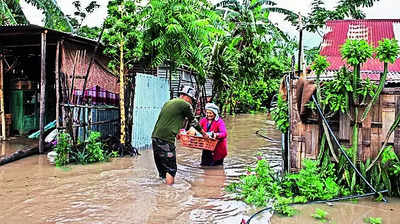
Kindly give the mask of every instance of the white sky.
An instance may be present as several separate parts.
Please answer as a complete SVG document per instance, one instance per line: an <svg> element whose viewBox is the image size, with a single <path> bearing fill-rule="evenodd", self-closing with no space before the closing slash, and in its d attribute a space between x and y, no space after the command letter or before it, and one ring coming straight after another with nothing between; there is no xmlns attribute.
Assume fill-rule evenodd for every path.
<svg viewBox="0 0 400 224"><path fill-rule="evenodd" d="M368 8L364 10L368 19L383 19L400 18L400 0L381 0L376 2L372 8ZM311 4L312 0L275 0L279 7L288 9L294 12L301 12L302 15L307 15L311 8ZM95 12L88 17L84 23L89 26L101 26L106 16L107 11L106 7L109 0L97 0L97 3L101 5ZM34 24L43 25L42 21L43 15L33 7L29 5L23 0L21 0L23 5L23 9L29 21ZM276 14L271 14L270 17L271 21L276 24L284 31L297 39L297 31L287 22L283 20L283 17ZM73 14L74 10L72 3L75 0L56 0L59 5L65 14ZM338 0L324 0L327 7L334 7ZM305 34L304 39L306 44L312 39L316 39L315 35ZM91 0L81 0L82 6L86 7ZM220 0L211 0L211 2L217 2ZM315 44L309 43L313 45Z"/></svg>

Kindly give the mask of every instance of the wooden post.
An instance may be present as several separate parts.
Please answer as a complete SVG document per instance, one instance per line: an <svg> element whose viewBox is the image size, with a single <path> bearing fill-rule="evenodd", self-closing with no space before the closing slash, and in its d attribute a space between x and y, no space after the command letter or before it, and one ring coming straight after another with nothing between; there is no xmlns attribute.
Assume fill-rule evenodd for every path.
<svg viewBox="0 0 400 224"><path fill-rule="evenodd" d="M171 66L170 64L169 75L169 81L170 95L170 99L173 99L173 95L172 80L172 71ZM167 72L168 74L168 69Z"/></svg>
<svg viewBox="0 0 400 224"><path fill-rule="evenodd" d="M58 129L60 126L60 94L59 96L60 89L59 76L60 78L59 69L59 62L60 44L60 40L59 42L58 40L56 49L55 66L55 71L56 97L56 128Z"/></svg>
<svg viewBox="0 0 400 224"><path fill-rule="evenodd" d="M120 143L125 146L126 134L126 124L125 101L125 81L124 54L124 43L123 40L120 44L120 67L119 71L120 85L120 110L121 128Z"/></svg>
<svg viewBox="0 0 400 224"><path fill-rule="evenodd" d="M3 55L0 55L0 106L1 120L2 124L1 127L2 133L1 138L2 140L6 140L6 123L5 119L4 100L4 90L3 92L4 86L4 81L3 62Z"/></svg>
<svg viewBox="0 0 400 224"><path fill-rule="evenodd" d="M44 152L44 137L45 139L44 133L45 113L45 102L46 96L45 98L46 88L46 43L47 45L46 36L47 30L45 30L45 31L41 33L41 75L40 96L40 119L39 123L40 127L39 151L40 154Z"/></svg>
<svg viewBox="0 0 400 224"><path fill-rule="evenodd" d="M299 44L298 61L298 73L299 77L301 75L302 57L302 42L303 32L302 17L300 13L298 14L299 16Z"/></svg>
<svg viewBox="0 0 400 224"><path fill-rule="evenodd" d="M92 126L92 112L93 112L92 108L88 108L88 125L87 127L88 131L88 135L89 137L91 132Z"/></svg>

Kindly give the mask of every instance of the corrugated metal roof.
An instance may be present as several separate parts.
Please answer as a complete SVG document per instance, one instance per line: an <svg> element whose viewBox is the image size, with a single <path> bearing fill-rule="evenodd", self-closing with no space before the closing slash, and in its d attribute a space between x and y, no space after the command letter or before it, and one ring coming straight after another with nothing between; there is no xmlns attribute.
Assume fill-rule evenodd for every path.
<svg viewBox="0 0 400 224"><path fill-rule="evenodd" d="M7 44L8 40L12 42L14 41L12 40L7 39L7 35L10 34L14 34L13 35L17 34L22 36L30 36L30 35L42 32L46 29L48 31L48 35L53 36L57 39L58 38L68 38L66 39L81 41L91 45L95 45L96 41L91 39L79 36L72 33L69 33L55 30L47 28L32 24L18 24L14 25L6 25L0 26L0 33L2 37L1 40L2 44ZM19 37L19 42L21 42L21 37ZM26 37L26 40L30 38ZM10 39L13 39L15 36L12 38Z"/></svg>
<svg viewBox="0 0 400 224"><path fill-rule="evenodd" d="M362 71L360 75L362 79L364 79L368 78L371 80L378 82L380 79L381 71ZM400 83L400 73L398 72L388 72L386 80L386 83ZM336 71L329 71L325 74L323 74L320 76L320 80L323 81L327 81L336 78ZM315 80L317 76L313 75L307 75L306 78L310 80Z"/></svg>
<svg viewBox="0 0 400 224"><path fill-rule="evenodd" d="M378 42L384 38L392 39L393 38L399 38L400 30L400 19L367 19L365 20L341 20L327 21L326 25L330 31L324 35L324 37L320 52L321 55L326 56L330 64L327 70L330 71L336 71L346 63L341 57L340 50L341 46L345 43L346 39L365 39L376 48L378 46ZM383 71L383 62L381 62L377 59L370 59L361 66L361 71L365 73L364 78L368 77L373 80L379 80L379 73ZM397 59L394 64L389 64L389 71L391 74L387 79L389 82L393 80L394 81L400 80L400 59Z"/></svg>

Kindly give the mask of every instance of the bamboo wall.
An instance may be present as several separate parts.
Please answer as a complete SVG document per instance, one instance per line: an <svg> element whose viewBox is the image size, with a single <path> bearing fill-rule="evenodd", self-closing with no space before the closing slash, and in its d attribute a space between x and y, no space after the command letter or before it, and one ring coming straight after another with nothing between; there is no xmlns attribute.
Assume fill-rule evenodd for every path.
<svg viewBox="0 0 400 224"><path fill-rule="evenodd" d="M400 87L394 88L385 88L381 94L380 98L371 109L366 119L360 124L358 136L359 140L358 155L359 159L364 161L368 158L375 158L395 118L395 115L400 112ZM306 158L311 159L317 159L320 147L320 142L323 131L322 125L318 118L319 116L314 113L303 123L300 119L297 107L296 90L295 88L296 80L292 80L291 87L289 104L290 112L290 144L289 148L290 152L290 170L295 172L302 168L301 161ZM347 114L340 113L340 114L329 120L331 126L336 136L343 146L350 147L353 133L353 123ZM393 146L397 154L400 155L400 128L397 128L394 133L390 136L388 144ZM359 116L362 115L364 108L359 111Z"/></svg>

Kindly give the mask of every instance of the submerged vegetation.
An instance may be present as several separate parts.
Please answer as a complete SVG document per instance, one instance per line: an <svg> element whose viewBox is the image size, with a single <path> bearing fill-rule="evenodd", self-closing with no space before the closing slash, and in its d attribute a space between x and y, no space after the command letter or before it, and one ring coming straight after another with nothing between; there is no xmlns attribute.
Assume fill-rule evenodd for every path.
<svg viewBox="0 0 400 224"><path fill-rule="evenodd" d="M55 159L56 166L64 166L70 163L84 164L107 161L111 158L119 156L119 152L114 150L110 147L109 147L101 141L101 136L99 132L90 132L87 140L86 141L75 146L72 145L72 140L68 133L63 133L59 134L57 144L55 148L57 155Z"/></svg>
<svg viewBox="0 0 400 224"><path fill-rule="evenodd" d="M317 161L309 160L304 161L304 168L297 173L288 174L282 177L277 174L270 167L268 163L265 159L259 159L255 168L248 168L248 173L240 178L240 181L227 186L226 190L230 192L236 193L236 198L244 200L246 203L255 205L260 207L272 204L274 211L280 214L290 216L296 215L296 210L289 205L299 203L299 204L317 200L327 200L342 195L349 195L350 192L347 186L341 186L335 183L340 179L336 175L334 165L330 164L325 167L321 168Z"/></svg>

